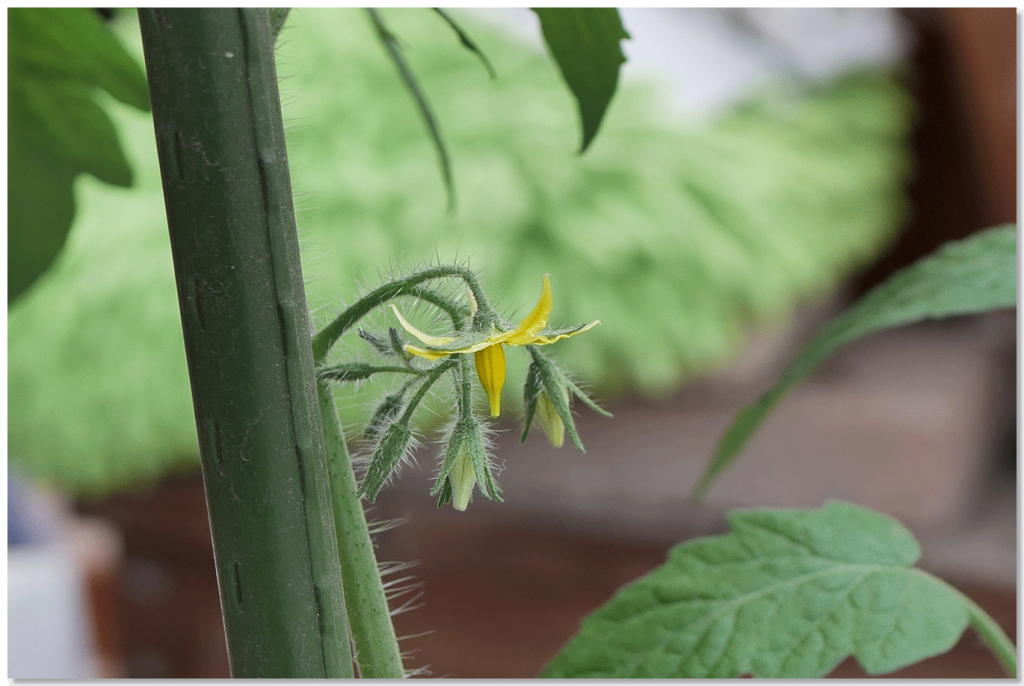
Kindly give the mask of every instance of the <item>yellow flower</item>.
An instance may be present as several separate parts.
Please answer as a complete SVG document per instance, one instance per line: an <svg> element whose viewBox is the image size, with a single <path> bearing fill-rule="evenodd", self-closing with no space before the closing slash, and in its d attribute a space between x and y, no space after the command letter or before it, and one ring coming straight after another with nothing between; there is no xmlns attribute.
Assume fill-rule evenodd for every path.
<svg viewBox="0 0 1024 686"><path fill-rule="evenodd" d="M601 322L596 320L590 323L566 329L552 330L546 329L552 306L552 297L548 275L544 275L541 297L537 304L515 329L506 329L494 325L490 333L474 331L450 337L437 337L421 332L409 323L392 304L392 308L404 329L424 343L424 348L406 344L405 349L411 353L430 360L435 360L448 355L474 353L477 371L482 385L487 394L492 417L498 416L500 411L500 396L505 377L505 360L504 345L546 345L588 330Z"/></svg>

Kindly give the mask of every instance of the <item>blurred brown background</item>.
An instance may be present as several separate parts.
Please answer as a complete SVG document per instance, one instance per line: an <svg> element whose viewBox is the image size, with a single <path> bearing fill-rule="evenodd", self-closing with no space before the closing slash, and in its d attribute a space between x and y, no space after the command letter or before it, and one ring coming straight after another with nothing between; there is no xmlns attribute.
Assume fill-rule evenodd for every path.
<svg viewBox="0 0 1024 686"><path fill-rule="evenodd" d="M828 496L853 500L902 518L922 540L925 566L968 592L1016 638L1016 464L1013 422L1015 414L1015 316L1005 313L878 336L839 355L789 398L702 508L684 502L715 440L735 409L759 389L700 383L665 404L622 403L613 422L580 413L580 431L590 450L586 456L549 449L538 434L522 449L514 427L502 435L498 454L509 467L502 477L508 503L500 507L479 500L465 513L436 509L426 493L430 466L407 471L396 488L384 493L371 517L407 517L409 522L379 537L380 560L419 561L411 573L419 586L403 599L421 606L396 618L410 668L428 667L435 677L532 677L574 632L580 619L607 599L616 588L660 564L668 547L690 536L721 531L726 507L765 505L820 506ZM849 285L853 295L947 241L1016 217L1016 14L1014 9L906 10L918 33L914 86L921 110L913 142L920 169L910 190L915 210L910 226L884 258ZM108 675L140 677L226 677L228 670L200 478L172 479L157 488L79 504L79 512L108 521L123 538L123 551L92 563L90 588L98 645ZM907 677L1000 677L999 666L969 630L954 650L898 673ZM842 444L834 460L802 462L789 442L799 428L808 455L819 445ZM871 479L871 462L851 465L843 456L861 454L886 462L892 476L885 485ZM655 458L677 453L682 445L695 456L666 466ZM855 664L847 660L833 676L862 676ZM639 446L626 429L644 434L645 444ZM942 379L929 376L936 367L948 370ZM827 409L842 408L842 421Z"/></svg>

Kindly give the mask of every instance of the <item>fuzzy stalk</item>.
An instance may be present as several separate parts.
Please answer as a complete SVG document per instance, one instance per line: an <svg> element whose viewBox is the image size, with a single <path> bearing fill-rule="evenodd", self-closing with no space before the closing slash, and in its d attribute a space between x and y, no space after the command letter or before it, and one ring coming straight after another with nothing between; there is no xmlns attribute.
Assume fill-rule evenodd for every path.
<svg viewBox="0 0 1024 686"><path fill-rule="evenodd" d="M404 676L400 652L376 561L370 536L340 421L337 416L332 389L328 381L322 380L317 384L321 414L323 418L335 522L343 572L342 577L356 661L362 678L398 679Z"/></svg>
<svg viewBox="0 0 1024 686"><path fill-rule="evenodd" d="M312 342L314 358L318 365L323 364L331 347L347 331L364 316L375 308L400 295L407 294L423 298L427 289L419 289L420 284L433 279L448 278L458 278L464 281L478 304L478 310L474 318L474 325L483 325L497 320L497 315L491 309L479 283L471 270L456 266L439 266L426 269L411 275L388 283L367 294L343 312L314 336ZM450 313L458 329L467 312L458 304L450 303L434 294L427 293L426 299Z"/></svg>
<svg viewBox="0 0 1024 686"><path fill-rule="evenodd" d="M158 9L139 9L166 207L230 665L233 677L352 677L352 660L310 338L310 321L304 296L268 9Z"/></svg>

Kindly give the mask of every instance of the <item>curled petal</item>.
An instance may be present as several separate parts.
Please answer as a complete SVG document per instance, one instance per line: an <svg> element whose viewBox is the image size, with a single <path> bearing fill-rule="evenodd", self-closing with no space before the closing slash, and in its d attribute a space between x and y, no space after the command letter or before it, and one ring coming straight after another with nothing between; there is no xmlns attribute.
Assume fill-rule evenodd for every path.
<svg viewBox="0 0 1024 686"><path fill-rule="evenodd" d="M411 345L405 345L404 347L406 351L412 354L426 359L432 361L434 361L450 354L449 352L442 352L421 348Z"/></svg>
<svg viewBox="0 0 1024 686"><path fill-rule="evenodd" d="M547 325L553 305L551 290L548 275L544 275L543 280L542 293L536 306L519 324L507 341L510 345L524 345L532 343L537 334L543 330Z"/></svg>
<svg viewBox="0 0 1024 686"><path fill-rule="evenodd" d="M451 342L454 339L450 337L438 337L432 336L421 331L415 327L404 318L396 307L392 303L391 307L403 328L428 346L437 347L445 345ZM414 352L409 346L407 349L415 354L420 354Z"/></svg>
<svg viewBox="0 0 1024 686"><path fill-rule="evenodd" d="M552 331L547 334L537 335L531 343L539 345L544 345L553 343L564 338L567 338L584 332L601 323L598 319L591 323L567 330Z"/></svg>

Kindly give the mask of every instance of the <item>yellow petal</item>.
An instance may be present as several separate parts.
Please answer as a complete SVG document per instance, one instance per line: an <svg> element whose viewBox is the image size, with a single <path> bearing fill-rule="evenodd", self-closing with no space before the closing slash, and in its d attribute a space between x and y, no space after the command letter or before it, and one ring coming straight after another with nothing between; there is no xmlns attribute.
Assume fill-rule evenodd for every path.
<svg viewBox="0 0 1024 686"><path fill-rule="evenodd" d="M543 275L542 293L536 306L519 324L507 341L510 345L524 345L532 343L535 336L547 326L552 308L552 297L548 275Z"/></svg>
<svg viewBox="0 0 1024 686"><path fill-rule="evenodd" d="M449 352L442 352L424 349L411 345L405 345L404 347L407 352L424 358L431 361L434 361L440 358L452 354Z"/></svg>
<svg viewBox="0 0 1024 686"><path fill-rule="evenodd" d="M478 376L487 395L492 417L497 417L500 412L500 397L505 378L505 355L502 344L498 343L482 349L475 352L475 359Z"/></svg>
<svg viewBox="0 0 1024 686"><path fill-rule="evenodd" d="M390 305L403 328L421 341L429 346L442 346L452 341L452 337L434 337L419 330L407 321L393 304ZM414 354L420 354L411 349L407 345L407 349Z"/></svg>
<svg viewBox="0 0 1024 686"><path fill-rule="evenodd" d="M550 344L562 339L570 337L584 332L601 323L599 320L595 320L575 332L559 334L553 337L543 336L536 336L531 342L532 344L543 345Z"/></svg>
<svg viewBox="0 0 1024 686"><path fill-rule="evenodd" d="M505 342L510 338L513 332L512 331L495 333L483 341L461 348L443 353L443 354L464 353L474 353L495 345Z"/></svg>

